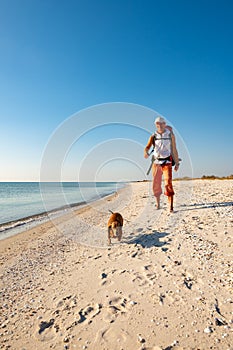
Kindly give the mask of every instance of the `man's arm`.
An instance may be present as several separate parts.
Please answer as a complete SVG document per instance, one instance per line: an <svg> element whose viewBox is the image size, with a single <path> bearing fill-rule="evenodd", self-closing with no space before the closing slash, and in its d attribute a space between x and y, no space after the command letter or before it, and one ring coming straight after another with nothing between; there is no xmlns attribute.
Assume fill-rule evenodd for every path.
<svg viewBox="0 0 233 350"><path fill-rule="evenodd" d="M148 153L150 149L153 144L153 137L155 136L151 135L146 146L144 150L144 158L148 158L149 154L148 156Z"/></svg>
<svg viewBox="0 0 233 350"><path fill-rule="evenodd" d="M178 170L179 166L179 158L177 149L176 145L176 141L175 136L172 131L171 136L171 150L172 156L174 160L175 164L175 170Z"/></svg>

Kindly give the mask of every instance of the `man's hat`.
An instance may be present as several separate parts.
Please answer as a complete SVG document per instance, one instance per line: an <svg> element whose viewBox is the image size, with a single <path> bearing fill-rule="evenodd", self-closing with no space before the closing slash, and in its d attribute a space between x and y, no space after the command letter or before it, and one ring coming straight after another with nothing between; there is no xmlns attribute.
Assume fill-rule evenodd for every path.
<svg viewBox="0 0 233 350"><path fill-rule="evenodd" d="M166 123L165 119L163 117L159 116L155 119L154 123L156 124L157 123Z"/></svg>

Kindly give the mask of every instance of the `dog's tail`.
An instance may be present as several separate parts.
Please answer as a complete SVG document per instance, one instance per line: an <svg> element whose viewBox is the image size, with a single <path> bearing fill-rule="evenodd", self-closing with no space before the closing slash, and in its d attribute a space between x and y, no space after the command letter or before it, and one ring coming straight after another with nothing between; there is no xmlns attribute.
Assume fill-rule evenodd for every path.
<svg viewBox="0 0 233 350"><path fill-rule="evenodd" d="M112 210L109 209L109 212L113 214L114 214Z"/></svg>

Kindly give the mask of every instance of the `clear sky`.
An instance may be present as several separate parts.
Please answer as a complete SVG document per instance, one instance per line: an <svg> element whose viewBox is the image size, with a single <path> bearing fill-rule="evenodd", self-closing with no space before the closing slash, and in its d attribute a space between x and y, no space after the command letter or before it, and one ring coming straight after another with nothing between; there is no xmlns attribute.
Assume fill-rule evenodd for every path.
<svg viewBox="0 0 233 350"><path fill-rule="evenodd" d="M1 166L0 181L39 181L41 160L47 143L54 130L70 116L83 109L98 104L112 102L123 102L139 104L156 111L165 116L182 138L190 154L194 176L201 176L205 174L228 175L233 173L233 48L233 2L224 0L150 0L101 0L95 1L63 0L0 0L0 145L1 149L0 158ZM79 156L79 144L75 145L67 159L66 179L77 179L77 171L82 160ZM115 163L104 173L104 162L97 179L116 180L117 147L114 143L107 148L114 151ZM130 163L126 163L122 174L122 168L119 176L128 179L141 178ZM141 132L137 140L137 132L132 137L133 141L146 145L148 134ZM145 122L145 128L154 130L153 121L154 116L150 113ZM82 138L82 151L90 151L90 139ZM91 136L92 147L99 147L99 136L98 132ZM125 133L123 125L118 131L118 137ZM109 138L109 132L104 133L101 142ZM135 145L135 153L139 159L142 155ZM147 168L149 161L143 161L140 166ZM181 173L185 176L185 162ZM82 177L88 179L88 170ZM115 118L111 114L110 123ZM95 119L93 112L91 118Z"/></svg>

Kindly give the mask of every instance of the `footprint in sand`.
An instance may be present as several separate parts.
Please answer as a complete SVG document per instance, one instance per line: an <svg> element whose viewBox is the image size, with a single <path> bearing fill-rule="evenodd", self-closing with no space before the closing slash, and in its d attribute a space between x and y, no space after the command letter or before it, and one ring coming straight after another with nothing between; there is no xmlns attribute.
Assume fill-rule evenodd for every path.
<svg viewBox="0 0 233 350"><path fill-rule="evenodd" d="M100 314L102 308L102 304L90 304L83 308L82 308L74 314L74 319L72 323L71 322L67 328L66 326L66 330L72 329L72 328L81 324L89 324L92 322L93 318Z"/></svg>
<svg viewBox="0 0 233 350"><path fill-rule="evenodd" d="M137 272L135 273L134 274L134 279L133 277L132 281L137 287L144 287L148 285L150 281L149 282L148 278Z"/></svg>
<svg viewBox="0 0 233 350"><path fill-rule="evenodd" d="M52 318L48 320L42 320L37 327L37 329L35 333L34 332L34 337L38 340L45 342L52 340L57 336L57 334L59 327L55 322L56 321Z"/></svg>
<svg viewBox="0 0 233 350"><path fill-rule="evenodd" d="M139 287L144 287L149 286L147 287L154 285L156 278L157 280L157 275L155 271L155 268L151 265L147 265L142 268L143 269L143 273L137 272L134 273L134 277L132 280L133 283Z"/></svg>
<svg viewBox="0 0 233 350"><path fill-rule="evenodd" d="M79 318L79 320L77 321L79 324L85 322L89 323L93 321L91 320L101 312L102 305L100 304L96 304L94 305L88 305L84 308L82 309L78 312Z"/></svg>
<svg viewBox="0 0 233 350"><path fill-rule="evenodd" d="M155 280L157 279L157 275L155 271L155 267L152 265L145 265L143 268L143 273L145 277L148 281L149 283L154 281ZM152 284L154 283L150 283Z"/></svg>
<svg viewBox="0 0 233 350"><path fill-rule="evenodd" d="M159 304L161 306L165 305L165 304L169 306L176 303L184 303L184 301L182 297L173 291L172 290L168 290L163 293L154 293L150 296L155 304Z"/></svg>
<svg viewBox="0 0 233 350"><path fill-rule="evenodd" d="M126 340L128 336L128 333L124 328L116 329L112 327L108 327L110 328L104 333L103 337L104 341L110 344L112 350L112 344L118 344L117 348L115 349L119 349L119 343L120 344L122 345Z"/></svg>
<svg viewBox="0 0 233 350"><path fill-rule="evenodd" d="M127 313L128 309L132 307L132 306L126 298L122 297L116 297L109 300L109 304L105 309L104 321L110 323L114 322L115 319L120 315L124 315Z"/></svg>
<svg viewBox="0 0 233 350"><path fill-rule="evenodd" d="M110 279L109 275L113 275L116 271L117 270L112 270L109 272L102 272L100 276L99 277L101 280L102 281L98 284L101 286L111 286L114 282L110 280Z"/></svg>
<svg viewBox="0 0 233 350"><path fill-rule="evenodd" d="M116 328L112 326L107 327L103 328L97 333L92 349L99 349L97 348L116 350L123 349L122 344L124 344L126 341L128 337L128 333L125 329L121 328Z"/></svg>
<svg viewBox="0 0 233 350"><path fill-rule="evenodd" d="M80 298L76 295L68 295L64 297L56 302L56 310L55 312L56 314L61 311L68 310L72 309L72 308L76 307L77 303L79 299Z"/></svg>

